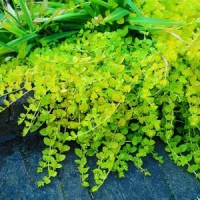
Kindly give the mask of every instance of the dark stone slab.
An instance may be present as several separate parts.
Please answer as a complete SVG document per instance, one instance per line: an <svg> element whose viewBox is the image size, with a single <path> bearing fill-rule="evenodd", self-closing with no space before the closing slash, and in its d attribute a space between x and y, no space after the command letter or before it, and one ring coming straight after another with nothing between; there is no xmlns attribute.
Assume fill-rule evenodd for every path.
<svg viewBox="0 0 200 200"><path fill-rule="evenodd" d="M97 192L93 193L94 199L97 200L102 200L106 199L115 200L136 199L136 200L138 199L136 195L135 189L134 187L137 183L130 181L128 184L126 181L127 178L119 179L115 173L111 173L107 179ZM140 182L141 188L143 183L141 182L141 184ZM123 184L126 183L125 185Z"/></svg>
<svg viewBox="0 0 200 200"><path fill-rule="evenodd" d="M170 199L170 191L165 179L164 178L164 174L159 168L159 164L153 159L149 156L149 157L145 158L144 167L147 167L151 171L152 175L151 177L146 177L132 164L134 163L129 163L129 170L125 174L125 178L118 178L117 173L111 173L107 179L104 183L100 188L99 191L93 194L95 200L102 200L106 199L121 200L131 199L138 200L147 200L145 199L154 200L165 200ZM94 159L89 159L89 163L94 169L95 163ZM90 182L94 183L91 179Z"/></svg>
<svg viewBox="0 0 200 200"><path fill-rule="evenodd" d="M11 106L2 112L0 112L0 143L11 140L17 137L21 137L21 133L23 129L23 124L19 126L17 122L20 115L20 113L24 112L25 110L23 106L23 105L27 105L27 99L33 95L33 93L26 93L22 98L18 100L14 103L10 105ZM4 106L3 101L8 98L7 97L7 96L0 98L0 106Z"/></svg>
<svg viewBox="0 0 200 200"><path fill-rule="evenodd" d="M133 199L136 200L196 200L200 195L200 181L195 178L194 175L190 174L183 169L185 168L177 167L169 158L167 153L165 152L163 143L158 140L157 148L158 152L164 157L165 162L162 166L150 156L144 158L144 168L146 168L150 171L151 175L150 177L145 177L139 170L134 167L132 163L129 164L129 171L125 174L126 176L125 178L119 179L116 173L111 173L110 175L98 192L93 194L95 200L113 199L120 200L122 199L125 200Z"/></svg>
<svg viewBox="0 0 200 200"><path fill-rule="evenodd" d="M200 180L196 179L194 175L187 172L185 168L181 167L177 167L170 159L166 151L163 150L164 146L164 144L160 142L157 146L157 152L159 152L164 158L165 163L162 165L160 165L160 168L164 173L172 194L172 197L177 200L194 200L198 198L196 197L200 197Z"/></svg>
<svg viewBox="0 0 200 200"><path fill-rule="evenodd" d="M42 179L43 174L38 174L37 171L38 164L40 159L41 159L41 153L44 148L44 146L41 139L38 135L39 134L33 134L23 139L23 143L19 143L19 150L23 158L25 169L26 167L26 173L28 174L30 185L33 195L33 199L40 200L45 200L45 199L49 200L53 200L57 199L64 200L64 198L60 185L60 183L57 178L53 179L51 184L47 185L46 187L40 188L37 187L37 182Z"/></svg>
<svg viewBox="0 0 200 200"><path fill-rule="evenodd" d="M18 147L14 147L12 150L12 154L10 151L10 154L3 158L0 163L0 199L5 200L23 199L24 200L29 199L33 199L32 192L28 175L25 168L23 159L19 151ZM2 148L1 147L1 152L6 149Z"/></svg>
<svg viewBox="0 0 200 200"><path fill-rule="evenodd" d="M52 200L56 199L61 200L133 200L195 200L200 194L200 182L193 175L188 173L182 168L177 167L169 158L167 154L164 150L164 145L160 142L158 142L157 151L164 156L165 163L161 165L150 156L144 159L144 167L150 171L152 175L151 177L146 177L130 163L128 171L125 178L119 179L116 173L111 173L100 189L96 193L91 194L88 189L81 187L80 177L77 168L77 164L73 161L77 158L73 151L76 146L74 143L70 143L71 149L66 155L67 159L62 163L64 167L59 170L59 177L52 179L52 183L42 188L37 188L37 182L44 174L36 174L38 163L41 158L41 152L44 147L41 137L37 134L30 134L28 137L15 139L15 141L6 142L0 145L0 200L13 200L17 199L34 200ZM91 170L94 168L96 162L94 158L90 158L89 163Z"/></svg>
<svg viewBox="0 0 200 200"><path fill-rule="evenodd" d="M146 199L150 200L154 200L153 196L152 195L147 181L143 174L131 164L129 166L129 170L126 174L126 178L118 178L117 174L116 173L112 173L105 182L99 190L99 191L93 194L95 200L102 200L106 199L117 200L127 200L131 199L138 200L146 200Z"/></svg>
<svg viewBox="0 0 200 200"><path fill-rule="evenodd" d="M91 199L89 191L87 188L82 187L81 183L80 174L78 171L76 162L74 161L78 158L77 157L74 152L75 145L71 144L70 146L72 146L70 151L66 154L67 158L66 159L63 163L63 167L60 169L59 174L59 178L60 184L62 188L65 199L69 200L72 199L72 200L75 199L80 200L78 199L85 200L89 200Z"/></svg>
<svg viewBox="0 0 200 200"><path fill-rule="evenodd" d="M11 200L18 199L33 200L31 199L40 200L54 200L77 199L90 200L89 191L81 186L79 174L74 162L75 155L71 151L67 159L63 164L63 167L60 172L60 178L58 177L52 179L52 183L42 188L37 188L37 181L41 179L44 174L37 174L38 163L41 158L41 152L44 148L41 138L36 133L25 138L21 138L12 143L12 141L7 142L0 146L0 200Z"/></svg>
<svg viewBox="0 0 200 200"><path fill-rule="evenodd" d="M144 168L148 169L148 170L151 174L151 176L145 177L145 181L150 192L153 200L164 200L173 199L171 198L173 195L171 193L168 183L168 182L165 178L165 174L160 168L160 164L155 160L154 160L152 156L149 156L144 159Z"/></svg>
<svg viewBox="0 0 200 200"><path fill-rule="evenodd" d="M24 105L27 105L27 99L31 97L34 94L30 93L25 94L22 98L21 98L14 103L12 104L11 105L9 109L10 110L10 114L9 123L11 128L11 132L17 136L21 136L21 133L23 129L23 123L22 125L18 125L18 119L21 113L25 112Z"/></svg>
<svg viewBox="0 0 200 200"><path fill-rule="evenodd" d="M14 136L15 135L11 134L11 129L9 123L9 118L10 116L9 109L7 109L2 112L0 112L0 143L5 141L10 140L14 138ZM2 106L4 105L3 102L6 98L6 96L2 98L0 98L0 106L4 107Z"/></svg>

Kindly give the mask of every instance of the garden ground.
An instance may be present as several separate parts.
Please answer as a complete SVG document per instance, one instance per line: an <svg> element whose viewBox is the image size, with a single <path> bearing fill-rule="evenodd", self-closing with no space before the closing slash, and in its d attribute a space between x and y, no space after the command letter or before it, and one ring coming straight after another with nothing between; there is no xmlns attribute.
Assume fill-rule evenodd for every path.
<svg viewBox="0 0 200 200"><path fill-rule="evenodd" d="M38 200L42 199L55 200L55 199L62 200L88 200L92 199L99 200L132 200L130 199L139 200L196 200L200 195L200 186L199 181L193 175L188 173L184 168L178 167L170 160L167 154L164 150L164 145L160 142L157 143L157 152L164 156L165 163L161 165L149 156L144 159L144 167L148 168L152 175L151 177L146 177L130 163L129 166L129 170L126 174L126 177L119 179L116 173L111 173L108 178L99 190L98 192L92 193L87 189L82 187L79 173L77 169L77 165L74 161L76 158L72 147L71 151L67 153L67 158L64 162L62 167L59 172L59 176L53 179L51 184L41 189L37 187L37 182L41 175L36 173L38 162L41 158L41 151L44 147L41 139L37 133L26 138L15 139L15 141L7 141L0 145L0 200L7 200L17 199L24 200L30 200L34 199ZM94 166L94 157L88 161L90 166Z"/></svg>

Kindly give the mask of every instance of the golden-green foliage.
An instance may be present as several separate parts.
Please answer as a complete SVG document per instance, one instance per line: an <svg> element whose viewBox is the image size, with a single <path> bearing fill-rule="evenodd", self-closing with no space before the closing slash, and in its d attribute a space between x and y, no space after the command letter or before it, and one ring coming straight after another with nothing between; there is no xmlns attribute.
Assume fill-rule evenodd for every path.
<svg viewBox="0 0 200 200"><path fill-rule="evenodd" d="M89 168L87 161L88 156L97 156L97 166L93 171L95 183L91 191L96 191L104 182L111 171L116 171L121 178L128 169L129 160L146 175L150 175L149 169L143 169L143 157L152 154L155 159L162 163L162 157L155 152L155 143L158 137L166 143L166 150L177 165L187 167L188 172L194 173L196 177L200 178L200 63L200 30L198 2L194 0L188 1L163 1L159 0L137 1L133 2L129 0L121 1L110 0L106 1L94 0L88 3L84 1L61 1L68 5L65 9L64 14L59 12L63 9L63 3L49 2L48 6L44 3L38 19L35 15L35 7L26 6L22 1L17 1L23 13L23 26L16 25L17 21L7 13L7 21L0 24L9 32L9 39L20 36L9 44L7 40L1 44L3 51L18 51L18 57L0 65L0 96L8 96L4 101L5 106L0 108L1 112L28 92L33 94L25 108L26 112L20 115L18 123L24 123L23 136L31 132L39 131L44 138L44 143L46 147L42 153L42 159L39 163L38 173L43 172L45 177L37 183L39 187L51 183L51 178L57 176L57 170L62 167L62 162L70 149L69 142L74 141L80 146L74 150L78 157L76 161L81 177L83 186L89 186L88 177ZM67 35L69 36L68 40L58 45L52 44L43 48L38 48L27 57L25 56L27 47L25 42L36 38L40 43L45 44ZM70 36L73 32L62 32L59 27L64 27L63 24L71 23L83 16L80 25L86 28L78 33ZM170 28L160 29L165 25L171 25L175 23L171 20L182 21L178 25ZM50 27L42 38L38 39L40 29ZM47 14L48 18L44 18L45 9L50 7L58 8ZM142 39L134 38L131 30L138 30ZM38 26L33 19L42 20L42 27ZM6 31L1 29L1 37L5 39ZM69 7L73 8L71 13L65 13ZM153 32L149 34L148 30L160 30ZM52 31L57 34L51 36ZM15 19L21 19L17 15ZM56 23L65 21L59 25ZM164 21L160 18L169 19ZM53 26L49 26L51 21Z"/></svg>
<svg viewBox="0 0 200 200"><path fill-rule="evenodd" d="M199 106L200 100L200 73L198 45L194 37L189 41L180 39L176 32L164 32L153 35L156 40L132 38L128 34L128 27L117 31L103 33L87 31L71 36L68 40L53 48L48 46L34 51L23 61L23 48L19 56L11 61L1 65L0 70L0 95L8 94L9 99L4 101L5 105L4 109L28 92L33 91L33 97L28 100L29 105L25 107L27 112L20 115L19 124L24 123L23 135L39 130L44 139L45 149L42 153L42 160L39 164L38 171L45 174L43 180L38 182L38 186L43 186L51 182L51 178L57 176L57 169L62 167L62 162L65 158L70 147L68 142L73 141L79 144L80 148L75 149L79 171L81 175L83 186L89 186L88 177L89 168L87 161L88 156L97 156L97 167L93 170L94 178L96 185L92 187L92 191L96 191L104 182L110 172L115 170L121 178L128 169L127 161L130 161L146 175L150 175L149 171L143 168L143 157L152 154L155 159L162 163L162 158L155 151L155 142L158 137L167 144L166 150L170 152L171 157L178 166L186 166L189 172L194 173L196 177L200 179L200 151L199 147L200 141L200 110Z"/></svg>

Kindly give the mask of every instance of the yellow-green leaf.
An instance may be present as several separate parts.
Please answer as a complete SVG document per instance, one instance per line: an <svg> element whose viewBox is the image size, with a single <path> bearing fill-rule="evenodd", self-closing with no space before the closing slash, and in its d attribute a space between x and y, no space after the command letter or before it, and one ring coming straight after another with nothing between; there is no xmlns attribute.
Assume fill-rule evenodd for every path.
<svg viewBox="0 0 200 200"><path fill-rule="evenodd" d="M130 11L127 10L120 7L118 8L112 12L112 13L105 18L104 18L103 22L112 22L120 19L129 14L130 14Z"/></svg>

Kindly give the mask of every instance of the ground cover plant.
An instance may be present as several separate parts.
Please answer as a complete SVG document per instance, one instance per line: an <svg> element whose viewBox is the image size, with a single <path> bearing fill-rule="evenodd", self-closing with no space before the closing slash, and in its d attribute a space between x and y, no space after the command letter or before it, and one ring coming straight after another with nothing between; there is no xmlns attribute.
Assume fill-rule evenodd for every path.
<svg viewBox="0 0 200 200"><path fill-rule="evenodd" d="M79 170L83 186L88 187L89 168L87 161L89 156L95 156L97 160L96 167L93 171L95 183L91 189L94 193L102 185L111 171L117 172L121 178L128 169L128 162L131 162L146 175L150 175L149 169L143 169L143 158L150 154L162 164L162 157L155 152L155 144L158 138L166 143L166 148L172 160L179 166L185 166L189 172L200 178L200 96L200 49L198 9L197 1L189 2L192 12L188 12L188 2L182 3L177 3L176 7L164 1L154 1L154 8L150 0L148 2L136 1L137 6L142 8L143 12L154 19L162 18L165 13L170 19L183 21L179 27L175 26L151 33L142 25L139 32L131 31L129 23L120 28L119 24L113 30L106 27L105 32L99 23L97 31L91 25L91 21L86 22L86 28L77 33L73 34L60 44L52 43L42 48L37 48L26 57L26 44L20 46L18 56L10 61L2 63L0 69L0 96L8 96L4 101L5 106L0 108L1 112L27 93L33 93L25 107L26 112L20 115L18 123L24 123L23 136L38 130L43 137L46 147L42 153L42 159L39 163L38 173L44 173L44 178L37 183L39 187L49 184L52 178L57 175L57 170L62 167L62 162L70 149L69 142L74 140L79 146L75 151ZM180 9L184 14L179 13Z"/></svg>

